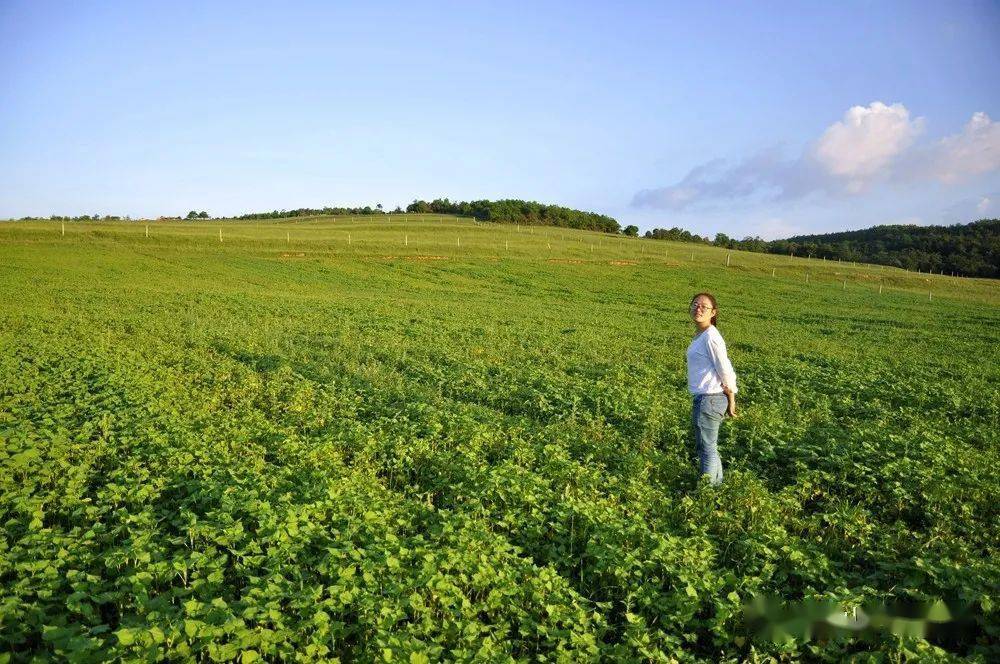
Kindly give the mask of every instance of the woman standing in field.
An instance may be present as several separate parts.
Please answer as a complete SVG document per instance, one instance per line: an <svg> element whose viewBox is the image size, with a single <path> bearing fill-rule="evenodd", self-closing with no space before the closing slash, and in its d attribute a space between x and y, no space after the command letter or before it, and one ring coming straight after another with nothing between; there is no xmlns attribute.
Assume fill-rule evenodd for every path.
<svg viewBox="0 0 1000 664"><path fill-rule="evenodd" d="M718 318L717 302L712 294L702 292L695 295L690 304L690 315L695 325L695 335L686 352L689 390L694 397L692 417L695 443L699 458L701 472L708 475L713 486L722 482L723 475L722 465L717 446L720 426L726 414L735 418L736 375L727 354L725 342L716 325Z"/></svg>

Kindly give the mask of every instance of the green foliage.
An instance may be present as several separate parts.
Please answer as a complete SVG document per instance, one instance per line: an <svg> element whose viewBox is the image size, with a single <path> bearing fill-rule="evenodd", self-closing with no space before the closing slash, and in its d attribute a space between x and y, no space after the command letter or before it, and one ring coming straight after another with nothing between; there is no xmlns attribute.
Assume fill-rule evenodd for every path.
<svg viewBox="0 0 1000 664"><path fill-rule="evenodd" d="M269 212L249 213L233 217L239 220L256 220L283 219L299 217L311 217L325 215L329 216L336 215L361 215L370 216L383 214L383 207L379 204L374 208L370 206L352 207L333 207L329 206L322 208L302 208L291 210L274 210ZM397 207L393 212L402 213L401 209Z"/></svg>
<svg viewBox="0 0 1000 664"><path fill-rule="evenodd" d="M646 232L644 236L649 239L666 240L680 242L685 242L708 243L708 238L702 237L685 230L678 227L673 227L670 229L663 229L657 228Z"/></svg>
<svg viewBox="0 0 1000 664"><path fill-rule="evenodd" d="M719 232L712 243L714 246L747 251L823 258L828 260L872 263L919 271L993 278L1000 277L1000 220L985 219L965 225L939 226L884 225L862 230L828 234L800 236L767 242L756 236L737 240ZM658 228L645 234L646 238L707 243L705 239L676 227L667 231Z"/></svg>
<svg viewBox="0 0 1000 664"><path fill-rule="evenodd" d="M697 251L695 263L649 257L647 242L595 233L460 222L387 224L298 218L273 224L227 223L220 243L217 222L150 223L150 235L128 223L82 224L61 235L58 222L0 226L0 608L0 660L391 661L950 661L996 661L1000 654L996 505L1000 500L999 293L995 282L884 272L894 289L879 297L858 267L847 290L814 260L736 253L728 270L723 248L662 243L670 255ZM841 603L965 600L982 610L971 639L948 643L886 633L869 641L772 641L746 633L741 604L757 595ZM689 439L684 354L691 333L686 304L699 289L715 292L740 386L739 417L724 424L721 445L727 480L716 489L698 480Z"/></svg>
<svg viewBox="0 0 1000 664"><path fill-rule="evenodd" d="M420 200L415 201L407 207L407 212L424 213L453 214L474 217L479 220L498 223L533 225L543 225L615 233L621 230L618 222L609 216L557 206L528 201L509 199L495 201L481 200L469 202L452 202L445 198L428 202Z"/></svg>
<svg viewBox="0 0 1000 664"><path fill-rule="evenodd" d="M884 225L858 231L796 237L770 243L767 250L776 253L786 254L797 247L799 252L834 259L871 262L927 272L954 272L959 275L1000 278L1000 219L984 219L967 225L938 226Z"/></svg>

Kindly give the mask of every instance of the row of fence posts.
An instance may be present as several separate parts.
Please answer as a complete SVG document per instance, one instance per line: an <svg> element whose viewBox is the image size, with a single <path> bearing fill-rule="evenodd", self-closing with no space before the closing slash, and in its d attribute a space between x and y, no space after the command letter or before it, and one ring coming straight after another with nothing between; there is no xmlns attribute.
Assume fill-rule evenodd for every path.
<svg viewBox="0 0 1000 664"><path fill-rule="evenodd" d="M878 287L878 294L882 295L884 286L882 277L880 275ZM727 252L726 265L727 268L731 266L731 252ZM847 291L848 279L845 278L842 283L842 290ZM805 273L805 283L810 284L810 274L807 270ZM776 267L772 267L771 274L772 279L776 276ZM928 300L933 301L933 292L928 290ZM880 274L883 270L883 266L879 265L879 270ZM692 251L691 257L692 263L694 260L694 254ZM856 266L856 263L852 261L852 266ZM841 262L839 258L837 262ZM822 260L825 261L825 256Z"/></svg>
<svg viewBox="0 0 1000 664"><path fill-rule="evenodd" d="M878 292L880 296L883 292L883 279L880 275L879 279ZM726 260L726 268L730 267L731 252L728 252ZM807 270L805 273L805 282L807 285L810 281L810 274ZM848 279L843 280L842 290L847 291ZM933 292L928 290L928 300L933 301ZM772 279L776 274L776 268L772 266L771 275ZM879 273L883 272L884 266L879 265ZM856 266L856 262L852 261L852 266ZM692 252L691 257L693 263L694 255ZM837 262L841 262L839 258ZM939 274L943 275L943 271ZM954 276L953 272L950 276ZM825 262L825 257L823 259Z"/></svg>
<svg viewBox="0 0 1000 664"><path fill-rule="evenodd" d="M727 268L731 267L732 252L727 252L725 264ZM352 234L347 232L347 245L353 246ZM504 250L509 252L509 239L504 239ZM219 243L223 242L223 229L219 227ZM805 284L810 283L810 274L807 270L805 274ZM883 283L880 277L878 293L883 294ZM404 246L409 247L408 234L404 234ZM461 248L461 236L456 236L456 246ZM144 228L146 238L149 238L149 226L147 223ZM65 237L65 222L61 222L61 234ZM290 231L286 231L286 244L290 244ZM590 242L590 253L594 254L595 244ZM844 278L842 289L846 291L848 280ZM771 275L773 279L776 275L776 268L772 266ZM696 255L692 251L689 259L693 263ZM546 243L547 249L551 251L551 242L547 239ZM641 256L645 253L645 245L641 245ZM668 259L668 251L664 249L664 260ZM516 223L516 232L520 234L520 225ZM932 292L928 292L928 299L933 300ZM529 234L533 234L533 227L529 227ZM879 271L882 272L884 266L879 265ZM386 218L391 222L391 213ZM856 266L856 262L852 261L852 266ZM826 261L825 255L821 260ZM373 216L367 219L374 220ZM559 237L564 240L564 235ZM355 217L351 217L352 222ZM840 263L841 259L837 258Z"/></svg>

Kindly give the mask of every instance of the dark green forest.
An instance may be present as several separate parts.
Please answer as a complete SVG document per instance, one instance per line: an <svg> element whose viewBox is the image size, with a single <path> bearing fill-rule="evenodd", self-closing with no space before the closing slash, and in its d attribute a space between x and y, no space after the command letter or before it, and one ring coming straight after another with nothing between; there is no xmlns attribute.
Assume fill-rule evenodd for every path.
<svg viewBox="0 0 1000 664"><path fill-rule="evenodd" d="M984 219L972 223L946 226L884 225L861 230L825 234L797 236L768 242L756 236L737 240L719 232L713 241L678 228L647 230L645 238L704 243L739 250L871 263L927 272L994 278L1000 277L1000 219Z"/></svg>
<svg viewBox="0 0 1000 664"><path fill-rule="evenodd" d="M372 215L388 213L395 213L402 214L403 210L399 207L391 211L385 211L380 203L373 207L369 206L349 207L334 207L328 206L321 208L301 208L290 210L283 209L264 212L247 213L232 218L239 220L254 220L275 219L329 215Z"/></svg>
<svg viewBox="0 0 1000 664"><path fill-rule="evenodd" d="M435 213L471 216L482 221L501 223L518 223L528 225L544 225L616 233L621 229L619 222L610 216L553 205L548 205L532 201L508 199L494 201L482 200L467 202L451 202L448 198L429 201L417 200L407 206L406 211L416 213Z"/></svg>

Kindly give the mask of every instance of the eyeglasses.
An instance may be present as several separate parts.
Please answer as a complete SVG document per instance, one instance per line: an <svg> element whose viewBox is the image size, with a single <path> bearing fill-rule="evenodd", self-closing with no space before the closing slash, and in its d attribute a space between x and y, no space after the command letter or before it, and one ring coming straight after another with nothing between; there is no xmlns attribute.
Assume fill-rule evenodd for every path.
<svg viewBox="0 0 1000 664"><path fill-rule="evenodd" d="M690 310L694 311L697 310L712 310L715 308L710 305L696 304L692 303L690 306Z"/></svg>

